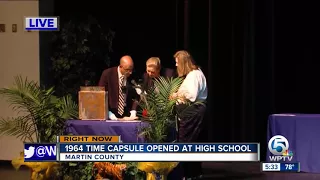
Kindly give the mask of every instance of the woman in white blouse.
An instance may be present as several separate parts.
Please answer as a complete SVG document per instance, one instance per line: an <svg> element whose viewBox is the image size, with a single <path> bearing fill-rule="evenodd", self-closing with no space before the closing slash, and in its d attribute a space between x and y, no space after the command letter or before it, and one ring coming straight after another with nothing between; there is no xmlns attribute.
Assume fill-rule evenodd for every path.
<svg viewBox="0 0 320 180"><path fill-rule="evenodd" d="M183 77L184 80L179 89L178 92L173 94L170 98L177 98L177 111L180 112L187 107L186 101L192 102L189 108L192 113L178 113L179 121L179 125L178 142L197 142L200 133L202 129L204 116L206 109L206 101L208 92L207 87L206 77L201 70L196 64L191 55L186 51L182 50L175 53L174 57L176 62L177 70L179 77ZM183 163L184 173L185 178L194 178L201 175L201 162Z"/></svg>

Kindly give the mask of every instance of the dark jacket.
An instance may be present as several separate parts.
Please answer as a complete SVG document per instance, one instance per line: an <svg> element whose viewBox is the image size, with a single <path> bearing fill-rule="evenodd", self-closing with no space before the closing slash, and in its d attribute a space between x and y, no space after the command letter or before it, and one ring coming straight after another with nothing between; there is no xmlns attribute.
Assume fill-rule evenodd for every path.
<svg viewBox="0 0 320 180"><path fill-rule="evenodd" d="M160 76L167 77L165 78L169 78L173 77L173 78L177 77L177 73L175 69L166 68L162 68L160 72ZM148 74L145 72L143 75L143 86L142 86L144 90L148 90L153 84L152 78L150 78Z"/></svg>
<svg viewBox="0 0 320 180"><path fill-rule="evenodd" d="M136 92L132 87L130 84L131 78L127 78L126 87L125 86L126 94L126 105L124 114L121 116L118 113L119 92L119 84L118 71L118 67L114 67L104 70L100 78L98 86L104 86L108 94L108 101L109 111L110 111L118 117L128 116L130 116L130 111L132 110L136 110L137 104L135 100L138 96Z"/></svg>

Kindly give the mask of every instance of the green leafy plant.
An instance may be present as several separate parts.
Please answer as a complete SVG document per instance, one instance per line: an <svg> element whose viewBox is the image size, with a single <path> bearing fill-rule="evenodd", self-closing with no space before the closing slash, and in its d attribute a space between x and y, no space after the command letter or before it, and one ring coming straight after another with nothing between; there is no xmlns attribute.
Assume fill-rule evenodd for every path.
<svg viewBox="0 0 320 180"><path fill-rule="evenodd" d="M110 65L110 60L109 55L112 50L112 44L115 34L113 31L106 27L101 26L97 20L90 15L87 19L79 21L79 19L73 19L61 24L60 31L55 32L53 35L53 56L51 57L52 65L52 73L56 90L59 95L69 94L76 95L79 89L79 87L86 84L91 85L97 84L101 72Z"/></svg>
<svg viewBox="0 0 320 180"><path fill-rule="evenodd" d="M93 166L94 162L61 162L60 164L60 168L57 175L59 177L62 179L67 180L90 180L94 179L95 175L94 172L94 168Z"/></svg>
<svg viewBox="0 0 320 180"><path fill-rule="evenodd" d="M133 180L145 180L146 175L145 172L141 171L137 168L138 162L123 162L125 163L127 167L126 170L125 170L123 175L124 179ZM122 163L121 161L120 163Z"/></svg>
<svg viewBox="0 0 320 180"><path fill-rule="evenodd" d="M25 78L24 80L21 76L17 76L13 87L0 89L0 95L4 95L12 108L17 112L19 116L10 118L0 118L0 135L7 135L14 136L21 139L22 141L26 141L42 143L47 142L56 142L56 136L63 133L65 122L66 120L78 117L78 109L76 104L72 101L71 96L58 97L54 96L54 88L44 89L36 82ZM35 134L36 139L33 138Z"/></svg>
<svg viewBox="0 0 320 180"><path fill-rule="evenodd" d="M147 126L142 128L140 135L144 136L148 142L157 143L164 142L169 131L171 129L176 125L176 130L178 127L178 122L179 118L183 119L192 117L198 114L195 110L198 105L205 105L204 102L199 101L195 102L190 102L185 96L181 94L177 95L172 95L177 92L183 82L183 78L168 78L160 77L153 80L154 86L147 90L146 94L140 95L141 99L140 104L139 104L142 110L138 114L143 121L150 122ZM166 174L160 174L163 173L163 167L165 166L169 167L178 165L176 162L154 162L154 166L153 169L144 169L144 171L149 171L145 173L155 173L165 178ZM179 106L176 106L178 102ZM159 166L160 163L163 166ZM182 102L177 100L182 100Z"/></svg>
<svg viewBox="0 0 320 180"><path fill-rule="evenodd" d="M148 142L154 142L158 143L164 141L168 133L168 129L174 127L175 123L175 119L176 113L175 111L176 99L171 99L170 96L178 90L183 81L183 78L170 78L160 77L155 79L154 80L154 86L147 90L146 94L141 95L141 100L139 104L142 110L138 114L142 120L147 122L151 125L143 128L142 129L140 135L144 136Z"/></svg>

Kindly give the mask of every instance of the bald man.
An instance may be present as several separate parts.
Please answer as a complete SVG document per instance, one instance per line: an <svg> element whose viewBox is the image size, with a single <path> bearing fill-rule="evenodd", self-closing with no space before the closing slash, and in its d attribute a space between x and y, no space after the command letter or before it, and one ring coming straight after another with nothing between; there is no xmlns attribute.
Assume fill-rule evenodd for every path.
<svg viewBox="0 0 320 180"><path fill-rule="evenodd" d="M134 62L130 56L126 55L121 58L119 66L110 68L104 70L99 81L99 86L104 86L108 94L109 118L113 120L117 119L121 119L132 116L131 115L130 111L135 111L137 104L133 99L136 99L136 93L134 89L130 87L128 82L130 82L129 78L132 73L134 66Z"/></svg>

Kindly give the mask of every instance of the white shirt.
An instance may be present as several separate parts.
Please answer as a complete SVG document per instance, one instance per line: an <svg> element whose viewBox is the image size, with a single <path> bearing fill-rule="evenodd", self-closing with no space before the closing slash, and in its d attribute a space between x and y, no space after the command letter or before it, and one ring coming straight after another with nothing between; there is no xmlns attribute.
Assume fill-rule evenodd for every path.
<svg viewBox="0 0 320 180"><path fill-rule="evenodd" d="M126 86L126 81L127 81L126 77L122 74L119 67L117 68L118 74L118 79L120 84L120 79L123 75L124 77L124 81L123 86Z"/></svg>
<svg viewBox="0 0 320 180"><path fill-rule="evenodd" d="M202 71L199 68L198 70L194 70L188 73L186 77L180 87L178 91L178 94L179 96L184 95L185 97L186 98L192 102L194 102L198 100L206 100L207 98L208 91L207 88L206 78Z"/></svg>

